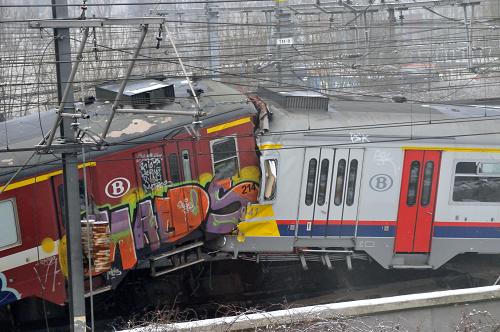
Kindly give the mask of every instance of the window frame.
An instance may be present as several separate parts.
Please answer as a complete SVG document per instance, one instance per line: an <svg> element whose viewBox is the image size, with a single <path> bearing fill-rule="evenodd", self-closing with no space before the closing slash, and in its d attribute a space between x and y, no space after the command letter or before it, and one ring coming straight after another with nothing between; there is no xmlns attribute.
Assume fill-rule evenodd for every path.
<svg viewBox="0 0 500 332"><path fill-rule="evenodd" d="M171 182L172 184L176 183L180 183L183 182L182 177L180 166L178 153L174 152L168 152L167 150L168 155L166 156L165 160L167 164L167 168L166 170L168 171L167 176L167 181ZM172 177L172 170L171 166L172 156L175 157L176 173L178 180L179 181L175 181Z"/></svg>
<svg viewBox="0 0 500 332"><path fill-rule="evenodd" d="M230 139L234 139L235 145L236 162L237 162L236 169L236 173L231 176L239 175L240 171L240 161L239 154L238 141L237 136L233 135L232 135L221 138L217 138L217 139L210 140L210 147L211 165L214 178L216 176L215 171L215 165L213 145L218 143ZM228 160L235 159L234 155L233 157L226 158L222 160L217 161L217 163L223 162Z"/></svg>
<svg viewBox="0 0 500 332"><path fill-rule="evenodd" d="M309 159L307 170L306 181L305 189L304 202L305 206L310 206L314 204L315 202L316 189L318 173L319 165L320 163L316 157L313 157ZM314 168L314 172L312 177L310 176L311 168L311 164L314 160L315 163ZM310 193L309 191L310 186L307 186L310 184L310 180L312 180L312 189ZM311 196L309 202L309 197L307 196Z"/></svg>
<svg viewBox="0 0 500 332"><path fill-rule="evenodd" d="M456 170L457 164L463 162L483 163L487 164L494 163L500 164L500 159L463 159L462 158L453 160L453 165L452 176L450 181L449 194L449 199L448 201L449 205L464 206L499 206L500 202L479 202L469 201L465 202L461 201L454 201L453 198L455 183L455 179L458 174L458 176L479 177L495 177L500 178L500 173L484 173L478 174L477 171L473 174L471 173L457 173Z"/></svg>
<svg viewBox="0 0 500 332"><path fill-rule="evenodd" d="M422 180L421 178L422 183L420 193L420 207L428 207L432 200L433 189L435 173L435 164L434 160L428 160L423 164L422 175ZM429 175L425 172L428 170L428 165L431 165L431 169L429 182L429 186L426 186L426 176Z"/></svg>
<svg viewBox="0 0 500 332"><path fill-rule="evenodd" d="M345 205L349 207L354 205L356 198L356 185L358 181L358 173L360 164L357 158L354 158L349 160L348 170L346 182L345 197ZM354 162L355 162L355 167L354 172L353 171L352 167ZM352 194L352 199L349 199L350 195L351 192ZM354 174L352 177L353 172Z"/></svg>
<svg viewBox="0 0 500 332"><path fill-rule="evenodd" d="M260 165L261 179L259 189L259 204L272 204L276 201L278 194L278 189L279 167L280 163L278 155L270 155L260 159ZM266 162L273 161L275 162L276 172L274 180L274 195L270 198L265 198L265 193L269 177L266 176Z"/></svg>
<svg viewBox="0 0 500 332"><path fill-rule="evenodd" d="M335 174L333 179L332 177L332 188L334 188L333 193L333 202L335 206L344 206L344 199L346 188L346 178L348 174L348 158L343 158L343 157L336 160L336 168L334 168ZM340 164L343 160L344 162L342 178L342 182L338 184L339 178L339 173L341 169ZM333 187L333 180L335 180L335 183ZM340 193L340 198L339 196Z"/></svg>
<svg viewBox="0 0 500 332"><path fill-rule="evenodd" d="M417 205L418 207L419 203L419 193L421 178L422 165L422 161L420 160L415 160L417 159L411 161L408 176L408 182L406 190L406 197L405 201L406 207L413 207ZM416 182L412 182L412 172L413 166L416 162L417 168ZM415 193L412 201L410 201L410 189L412 186L412 184L415 185Z"/></svg>
<svg viewBox="0 0 500 332"><path fill-rule="evenodd" d="M181 152L181 157L183 176L183 180L186 181L192 181L191 161L190 155L190 151L187 149L183 149ZM187 156L187 158L184 157ZM185 174L188 173L190 174Z"/></svg>
<svg viewBox="0 0 500 332"><path fill-rule="evenodd" d="M317 182L318 190L316 201L317 206L324 206L327 201L327 195L329 194L328 189L328 182L330 174L331 174L330 169L330 160L327 158L322 158L318 168L318 178ZM326 161L326 170L324 170L323 167ZM322 180L324 180L324 186L322 186ZM326 171L326 173L322 172Z"/></svg>
<svg viewBox="0 0 500 332"><path fill-rule="evenodd" d="M12 198L5 199L0 201L0 203L8 201L10 201L12 205L15 222L16 233L17 237L17 241L13 243L3 246L0 247L0 251L2 251L16 247L22 245L22 239L19 220L17 205L16 200L13 196Z"/></svg>

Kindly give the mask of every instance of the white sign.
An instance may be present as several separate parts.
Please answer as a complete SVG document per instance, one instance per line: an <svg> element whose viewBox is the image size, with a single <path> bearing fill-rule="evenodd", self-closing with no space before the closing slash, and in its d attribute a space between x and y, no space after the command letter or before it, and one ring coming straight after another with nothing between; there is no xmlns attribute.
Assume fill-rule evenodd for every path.
<svg viewBox="0 0 500 332"><path fill-rule="evenodd" d="M279 45L293 45L294 43L293 38L289 37L290 38L280 38L276 40L276 44Z"/></svg>
<svg viewBox="0 0 500 332"><path fill-rule="evenodd" d="M117 178L115 178L109 182L108 183L105 188L105 192L108 197L113 198L117 198L121 197L127 193L129 191L130 187L130 183L128 179L121 177Z"/></svg>

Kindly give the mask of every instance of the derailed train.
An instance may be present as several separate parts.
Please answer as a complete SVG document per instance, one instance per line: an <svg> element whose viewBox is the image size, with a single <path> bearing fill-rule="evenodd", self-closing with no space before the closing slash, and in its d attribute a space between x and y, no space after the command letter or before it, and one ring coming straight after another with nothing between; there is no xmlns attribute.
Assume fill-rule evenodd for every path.
<svg viewBox="0 0 500 332"><path fill-rule="evenodd" d="M261 260L300 260L305 267L309 259L320 259L329 267L333 258L347 260L368 256L386 268L437 268L460 253L499 254L500 247L500 154L498 129L500 110L493 106L465 105L458 106L385 103L366 101L330 101L319 94L261 90L260 96L247 97L236 90L218 82L200 80L201 106L206 113L202 128L192 127L190 118L184 116L130 115L118 114L112 124L106 149L85 152L80 165L80 188L86 280L91 279L95 293L115 288L129 271L136 268L149 269L152 276L163 275L213 258L228 257ZM52 155L41 155L24 168L0 196L2 231L0 235L0 305L39 298L61 305L66 301L67 254L63 218L63 186L59 160ZM12 148L36 144L54 119L54 112L45 115L9 121L4 128L17 128L1 134L2 145ZM86 109L91 118L82 122L90 135L101 132L110 110L106 104L95 103ZM28 154L19 151L3 153L1 181L5 184ZM192 107L184 85L178 83L176 93L181 102L161 106L175 110Z"/></svg>

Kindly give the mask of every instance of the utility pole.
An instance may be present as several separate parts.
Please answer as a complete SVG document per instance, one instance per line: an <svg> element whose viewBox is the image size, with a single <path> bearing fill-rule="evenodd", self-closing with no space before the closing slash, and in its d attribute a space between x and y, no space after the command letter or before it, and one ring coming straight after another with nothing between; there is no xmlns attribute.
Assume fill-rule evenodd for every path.
<svg viewBox="0 0 500 332"><path fill-rule="evenodd" d="M277 64L278 80L279 86L283 86L283 76L282 71L284 66L290 70L290 65L289 61L286 61L286 65L283 57L282 48L287 45L289 49L294 44L292 27L291 16L289 12L283 9L286 8L288 1L286 0L276 1L275 13L276 23L276 31L275 35L276 39L277 55ZM281 4L283 7L280 6L280 2Z"/></svg>
<svg viewBox="0 0 500 332"><path fill-rule="evenodd" d="M220 73L220 60L219 62L220 54L220 46L221 48L218 32L218 21L219 16L218 7L213 4L213 0L208 0L206 3L207 27L208 40L209 58L209 66L211 74L213 80L221 80L218 76Z"/></svg>
<svg viewBox="0 0 500 332"><path fill-rule="evenodd" d="M62 153L64 188L64 204L65 225L67 241L68 283L70 321L70 330L76 332L83 332L87 330L86 323L83 262L83 257L81 239L81 226L80 215L78 161L76 152L74 148ZM72 68L71 53L70 28L54 28L55 53L56 57L56 69L59 103L64 102L62 109L57 110L62 114L66 113L75 114L73 88L70 80ZM75 134L71 125L74 119L63 116L60 126L61 143L74 143ZM54 19L69 19L68 13L67 0L51 0L52 5L52 15ZM65 98L63 93L66 89L70 89Z"/></svg>
<svg viewBox="0 0 500 332"><path fill-rule="evenodd" d="M85 296L80 211L79 181L77 152L85 145L89 146L100 147L102 142L97 144L86 142L75 137L75 130L78 126L77 119L85 117L80 110L76 110L74 106L74 93L72 85L78 69L89 33L89 28L120 25L133 25L140 24L142 32L133 56L128 65L127 74L122 83L101 138L105 138L117 109L118 102L129 78L147 32L150 23L163 24L164 18L90 19L70 19L68 13L67 0L51 0L53 20L33 20L28 23L29 28L37 29L50 28L54 29L54 35L59 106L57 118L51 130L36 147L43 153L61 152L63 164L64 192L64 219L67 241L68 283L68 291L70 322L70 331L75 332L87 332L85 308ZM70 28L79 28L83 30L75 61L71 60ZM60 137L54 137L59 126Z"/></svg>

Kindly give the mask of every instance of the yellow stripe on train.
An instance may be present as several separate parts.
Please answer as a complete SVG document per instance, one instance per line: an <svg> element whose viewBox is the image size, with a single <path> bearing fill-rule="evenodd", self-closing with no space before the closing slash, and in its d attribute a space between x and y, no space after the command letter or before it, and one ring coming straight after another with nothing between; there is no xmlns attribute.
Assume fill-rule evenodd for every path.
<svg viewBox="0 0 500 332"><path fill-rule="evenodd" d="M247 118L244 118L229 122L219 125L208 128L207 129L207 133L213 133L219 131L220 131L233 127L249 122L251 122L251 118L249 117L245 117Z"/></svg>
<svg viewBox="0 0 500 332"><path fill-rule="evenodd" d="M30 185L36 183L42 182L48 180L52 177L62 174L64 172L61 170L57 170L59 171L56 171L30 178L16 182L11 183L4 191L8 191L11 190ZM96 162L86 162L88 163L78 165L79 170L80 169L84 167L92 167L96 166ZM0 190L3 190L5 186L0 186Z"/></svg>

